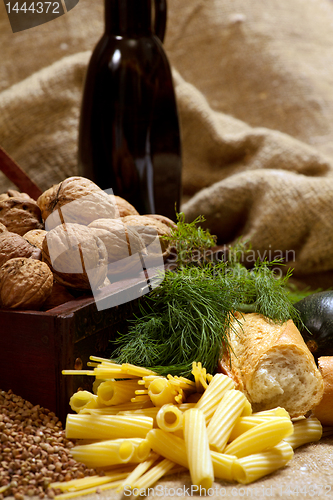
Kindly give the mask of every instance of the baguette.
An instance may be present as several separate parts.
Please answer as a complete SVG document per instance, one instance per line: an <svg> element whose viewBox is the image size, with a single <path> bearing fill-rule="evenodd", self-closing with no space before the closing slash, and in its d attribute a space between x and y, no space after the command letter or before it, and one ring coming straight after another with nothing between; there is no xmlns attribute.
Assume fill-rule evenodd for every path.
<svg viewBox="0 0 333 500"><path fill-rule="evenodd" d="M279 406L285 408L293 418L304 415L320 402L323 394L323 380L312 356L295 324L290 320L282 324L275 324L263 316L255 313L241 315L240 313L236 313L236 318L230 331L229 338L231 349L230 353L225 353L219 363L219 369L234 380L237 388L244 392L251 404L254 412L266 410Z"/></svg>
<svg viewBox="0 0 333 500"><path fill-rule="evenodd" d="M333 356L323 356L318 359L318 363L319 369L323 378L324 386L324 393L322 398L318 405L313 408L312 412L316 418L320 421L322 425L329 426L333 426Z"/></svg>

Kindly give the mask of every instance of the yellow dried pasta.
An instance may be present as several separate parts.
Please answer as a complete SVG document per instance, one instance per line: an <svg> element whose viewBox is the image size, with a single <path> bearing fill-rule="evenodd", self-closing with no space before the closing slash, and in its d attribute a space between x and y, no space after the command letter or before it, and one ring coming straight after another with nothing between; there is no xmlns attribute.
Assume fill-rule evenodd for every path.
<svg viewBox="0 0 333 500"><path fill-rule="evenodd" d="M166 404L161 407L158 412L156 416L156 422L158 427L163 430L169 432L174 432L179 430L183 428L183 413L176 405L170 404Z"/></svg>
<svg viewBox="0 0 333 500"><path fill-rule="evenodd" d="M69 439L104 439L108 440L122 437L127 438L136 437L141 438L145 438L147 434L153 427L153 418L139 415L106 415L68 414L66 421L66 437Z"/></svg>
<svg viewBox="0 0 333 500"><path fill-rule="evenodd" d="M227 454L235 455L240 458L257 453L259 453L275 446L283 439L289 436L293 433L293 425L289 418L282 417L262 423L242 434L228 445L227 446L224 451Z"/></svg>
<svg viewBox="0 0 333 500"><path fill-rule="evenodd" d="M208 437L204 413L200 409L194 408L184 412L184 437L192 484L199 487L207 489L211 488L214 480L214 474L212 460L210 452Z"/></svg>
<svg viewBox="0 0 333 500"><path fill-rule="evenodd" d="M92 477L63 488L64 493L57 496L58 500L64 500L101 489L116 488L120 491L126 487L144 491L162 477L177 470L189 470L193 484L209 490L215 478L227 481L248 484L286 465L293 457L293 449L306 443L320 439L323 427L316 418L312 417L292 423L288 413L281 407L252 414L251 405L243 393L235 389L235 383L224 374L208 375L200 363L193 363L194 382L182 377L173 376L163 377L150 370L129 364L119 365L103 358L91 357L93 370L74 371L78 373L94 374L97 395L84 391L71 396L72 409L79 414L67 416L66 437L81 440L72 450L73 457L90 467L108 469L104 478ZM120 473L119 466L127 464L128 470ZM111 478L109 468L117 468ZM112 399L118 387L118 399Z"/></svg>
<svg viewBox="0 0 333 500"><path fill-rule="evenodd" d="M198 408L202 410L205 416L207 424L208 424L225 392L234 388L235 386L234 382L227 376L219 373L215 375L205 391L202 396L196 404L196 408Z"/></svg>

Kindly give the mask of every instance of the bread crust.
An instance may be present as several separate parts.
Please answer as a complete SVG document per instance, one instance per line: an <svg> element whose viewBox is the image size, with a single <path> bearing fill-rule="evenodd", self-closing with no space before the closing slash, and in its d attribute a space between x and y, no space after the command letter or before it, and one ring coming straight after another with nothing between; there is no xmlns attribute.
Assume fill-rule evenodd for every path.
<svg viewBox="0 0 333 500"><path fill-rule="evenodd" d="M237 388L243 391L252 403L249 391L252 382L261 363L270 353L279 351L284 352L293 353L301 357L306 364L307 370L313 374L317 381L317 393L309 395L307 404L296 410L296 408L286 408L292 416L298 416L306 413L319 403L323 393L323 381L320 373L316 366L315 361L311 353L307 347L299 331L291 319L283 324L273 323L263 316L255 313L245 314L236 313L236 320L233 324L234 329L230 332L229 336L232 352L224 354L221 359L219 369L231 377L235 382Z"/></svg>
<svg viewBox="0 0 333 500"><path fill-rule="evenodd" d="M324 391L323 396L321 400L317 406L315 406L312 412L320 421L322 425L329 426L333 426L333 356L326 356L318 358L318 363L319 369L323 378L324 387Z"/></svg>

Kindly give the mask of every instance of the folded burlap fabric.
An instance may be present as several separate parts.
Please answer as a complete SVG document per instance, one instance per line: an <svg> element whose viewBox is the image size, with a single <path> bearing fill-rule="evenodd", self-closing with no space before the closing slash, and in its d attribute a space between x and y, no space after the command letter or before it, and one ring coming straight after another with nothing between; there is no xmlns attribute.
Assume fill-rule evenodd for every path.
<svg viewBox="0 0 333 500"><path fill-rule="evenodd" d="M231 243L241 236L251 241L252 247L257 256L277 257L286 254L296 276L308 281L308 275L320 276L333 270L332 227L333 159L333 3L329 0L285 0L256 1L200 0L169 0L169 20L165 47L174 71L174 79L181 124L183 151L183 210L189 220L199 215L206 216L206 224L222 243ZM0 143L43 190L76 172L77 132L82 88L86 67L93 47L103 30L102 1L80 0L79 4L67 14L45 25L13 34L2 2L0 6L0 43L2 54L0 65ZM0 191L6 190L11 184L1 175Z"/></svg>

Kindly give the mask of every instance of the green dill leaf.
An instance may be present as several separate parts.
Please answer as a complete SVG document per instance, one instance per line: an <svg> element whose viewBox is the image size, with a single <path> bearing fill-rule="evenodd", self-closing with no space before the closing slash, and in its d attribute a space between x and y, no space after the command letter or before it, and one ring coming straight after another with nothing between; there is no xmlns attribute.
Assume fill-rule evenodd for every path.
<svg viewBox="0 0 333 500"><path fill-rule="evenodd" d="M189 223L185 222L185 215L182 213L177 213L177 229L171 229L171 236L163 236L163 238L170 242L176 250L177 256L177 264L179 267L187 265L191 263L199 263L206 260L206 252L216 245L217 240L216 236L211 235L209 230L204 230L199 224L205 221L204 216L199 216L193 221Z"/></svg>

